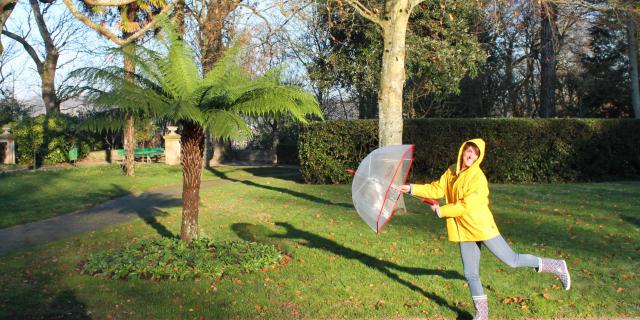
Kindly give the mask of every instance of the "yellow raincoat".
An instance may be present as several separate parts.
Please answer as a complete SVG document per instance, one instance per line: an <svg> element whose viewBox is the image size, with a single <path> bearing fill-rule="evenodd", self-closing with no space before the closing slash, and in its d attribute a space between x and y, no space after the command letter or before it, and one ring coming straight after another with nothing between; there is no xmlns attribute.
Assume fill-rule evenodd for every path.
<svg viewBox="0 0 640 320"><path fill-rule="evenodd" d="M464 142L459 150L456 164L448 168L438 181L423 185L412 184L411 189L411 194L422 198L439 199L444 197L446 205L440 207L440 216L446 219L449 240L455 242L488 240L497 236L499 232L489 207L489 195L488 182L483 172L479 167L485 155L485 142L481 139L477 138ZM461 157L464 145L468 142L472 142L480 148L480 155L472 166L461 172Z"/></svg>

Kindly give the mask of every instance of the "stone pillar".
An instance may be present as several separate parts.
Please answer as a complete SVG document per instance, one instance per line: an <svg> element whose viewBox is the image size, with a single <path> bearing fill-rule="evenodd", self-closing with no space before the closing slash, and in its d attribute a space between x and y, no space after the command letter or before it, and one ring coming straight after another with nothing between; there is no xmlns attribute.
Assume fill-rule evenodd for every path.
<svg viewBox="0 0 640 320"><path fill-rule="evenodd" d="M181 165L181 147L180 140L181 136L174 131L179 127L175 126L168 126L167 128L170 132L164 136L165 142L165 163L171 165Z"/></svg>
<svg viewBox="0 0 640 320"><path fill-rule="evenodd" d="M11 135L9 131L11 127L5 126L2 127L3 132L0 136L0 142L6 142L7 144L5 150L0 150L0 152L4 152L5 154L4 160L4 164L15 164L15 137Z"/></svg>

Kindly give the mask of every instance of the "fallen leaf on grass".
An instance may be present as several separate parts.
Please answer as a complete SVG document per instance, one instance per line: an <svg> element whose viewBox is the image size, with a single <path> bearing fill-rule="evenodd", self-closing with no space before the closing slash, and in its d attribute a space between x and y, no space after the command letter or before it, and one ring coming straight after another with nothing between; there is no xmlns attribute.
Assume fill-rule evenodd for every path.
<svg viewBox="0 0 640 320"><path fill-rule="evenodd" d="M416 307L420 305L420 301L407 301L409 302L405 302L404 305L405 308L411 308Z"/></svg>
<svg viewBox="0 0 640 320"><path fill-rule="evenodd" d="M527 304L526 300L520 297L507 297L502 300L503 305L504 304L515 304L519 305L521 309L525 309L528 308L528 304Z"/></svg>
<svg viewBox="0 0 640 320"><path fill-rule="evenodd" d="M383 307L384 307L385 301L383 300L379 300L375 303L374 308L377 310Z"/></svg>
<svg viewBox="0 0 640 320"><path fill-rule="evenodd" d="M472 304L468 301L457 301L459 302L454 302L455 306L465 308L470 306Z"/></svg>
<svg viewBox="0 0 640 320"><path fill-rule="evenodd" d="M620 293L625 291L625 288L619 287L616 289L616 292Z"/></svg>

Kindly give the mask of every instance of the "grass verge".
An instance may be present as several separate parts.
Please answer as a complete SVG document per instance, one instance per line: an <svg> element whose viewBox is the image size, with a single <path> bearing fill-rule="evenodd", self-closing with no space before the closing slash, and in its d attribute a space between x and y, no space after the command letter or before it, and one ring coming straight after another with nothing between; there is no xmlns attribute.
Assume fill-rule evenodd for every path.
<svg viewBox="0 0 640 320"><path fill-rule="evenodd" d="M246 240L276 246L291 258L285 266L270 271L184 281L114 280L80 274L81 264L91 252L122 247L136 239L160 237L155 228L139 221L76 237L0 260L0 318L51 318L64 316L68 318L187 319L236 319L259 318L282 319L317 318L471 318L473 308L464 279L457 246L447 241L443 221L427 213L428 207L407 198L409 214L395 216L378 237L360 219L352 208L349 186L323 185L302 185L293 180L270 178L251 180L214 170L207 174L237 181L202 190L200 219L202 235L216 241ZM527 269L509 269L484 249L481 268L492 317L509 319L532 318L640 317L640 222L640 182L619 183L532 185L492 185L492 208L502 233L516 251L566 260L572 273L573 285L571 291L563 291L559 281L549 274L539 274ZM180 208L175 207L156 220L176 235L180 227Z"/></svg>

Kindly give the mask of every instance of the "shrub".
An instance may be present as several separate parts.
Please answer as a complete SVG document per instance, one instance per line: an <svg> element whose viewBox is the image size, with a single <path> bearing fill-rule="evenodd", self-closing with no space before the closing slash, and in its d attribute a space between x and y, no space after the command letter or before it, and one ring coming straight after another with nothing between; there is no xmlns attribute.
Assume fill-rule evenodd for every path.
<svg viewBox="0 0 640 320"><path fill-rule="evenodd" d="M640 121L629 119L622 120L588 119L414 119L405 120L403 138L404 143L416 145L414 162L410 179L414 181L424 181L438 178L450 164L455 163L458 149L463 141L479 136L486 141L488 155L481 166L491 182L514 182L521 183L586 181L618 179L632 179L640 177L640 149L635 146L640 139ZM302 176L309 183L348 183L351 178L346 169L355 168L368 153L378 147L377 120L358 120L354 121L332 121L314 124L301 128L299 151Z"/></svg>
<svg viewBox="0 0 640 320"><path fill-rule="evenodd" d="M244 241L225 242L217 244L206 238L195 240L190 244L175 238L150 238L137 241L119 249L91 254L83 266L83 273L108 277L114 279L186 280L202 277L212 278L219 277L226 273L252 272L277 265L284 256L274 246Z"/></svg>
<svg viewBox="0 0 640 320"><path fill-rule="evenodd" d="M16 138L16 158L19 163L28 164L33 164L36 157L40 157L45 164L49 164L60 163L69 161L68 156L68 151L75 145L78 149L78 159L85 157L91 150L91 139L76 135L75 128L78 120L72 117L61 114L55 114L53 115L42 115L32 118L24 118L12 131Z"/></svg>

